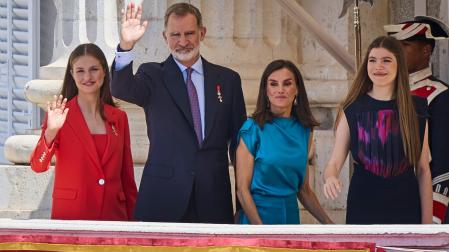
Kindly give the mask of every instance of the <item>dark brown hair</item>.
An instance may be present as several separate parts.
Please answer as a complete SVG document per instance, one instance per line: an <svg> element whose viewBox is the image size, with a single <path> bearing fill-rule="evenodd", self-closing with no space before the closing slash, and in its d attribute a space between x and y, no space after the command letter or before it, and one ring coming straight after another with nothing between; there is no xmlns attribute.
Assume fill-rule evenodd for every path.
<svg viewBox="0 0 449 252"><path fill-rule="evenodd" d="M260 127L263 127L266 122L271 122L274 117L269 107L270 106L267 91L268 77L274 72L285 68L289 70L294 76L297 89L296 103L294 103L292 107L291 116L297 119L303 126L311 129L315 126L319 125L313 116L311 112L302 76L298 68L291 62L287 60L276 60L267 65L263 73L261 78L258 97L255 111L251 117L255 120Z"/></svg>
<svg viewBox="0 0 449 252"><path fill-rule="evenodd" d="M202 20L202 16L198 8L197 8L193 5L189 3L184 3L180 2L182 3L176 3L170 6L166 11L164 19L164 27L167 27L168 21L169 18L171 14L175 14L177 16L182 17L188 15L186 14L191 14L195 16L197 21L197 25L198 27L202 27L203 25Z"/></svg>
<svg viewBox="0 0 449 252"><path fill-rule="evenodd" d="M62 88L60 94L69 101L78 94L78 89L76 85L75 81L71 73L73 69L73 64L79 57L88 55L93 57L97 59L100 63L105 73L103 84L100 89L99 107L100 114L104 120L105 118L103 105L106 104L116 107L111 95L110 86L110 74L108 64L105 56L102 50L96 45L92 43L85 43L87 44L82 44L75 48L70 55L67 65L64 77Z"/></svg>
<svg viewBox="0 0 449 252"><path fill-rule="evenodd" d="M404 151L410 164L416 165L419 160L421 152L421 145L419 139L419 129L417 115L410 92L409 83L409 77L404 52L400 42L393 37L385 36L380 36L373 41L368 48L364 59L360 67L344 101L340 105L335 123L334 129L336 129L340 120L343 111L359 97L373 89L373 82L369 77L367 67L369 55L373 48L383 48L389 51L395 56L397 63L397 75L394 83L393 96L396 100L398 109L400 128Z"/></svg>

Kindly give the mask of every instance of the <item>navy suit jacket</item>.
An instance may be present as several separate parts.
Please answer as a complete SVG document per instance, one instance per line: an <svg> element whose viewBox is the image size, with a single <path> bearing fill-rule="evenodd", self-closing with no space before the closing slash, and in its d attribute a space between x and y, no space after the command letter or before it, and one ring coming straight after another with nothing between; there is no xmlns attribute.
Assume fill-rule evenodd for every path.
<svg viewBox="0 0 449 252"><path fill-rule="evenodd" d="M192 192L195 196L195 204L199 219L202 223L233 223L233 213L229 172L228 149L232 160L235 154L238 130L246 118L246 114L240 76L236 72L224 67L212 64L203 59L205 98L205 131L203 143L200 148L195 134L186 85L181 71L171 55L163 63L146 63L141 65L134 76L131 64L118 71L113 71L112 92L115 97L142 107L145 113L147 126L147 133L150 140L150 149L144 169L135 210L135 219L145 221L172 222L179 221L185 214ZM221 100L217 91L221 93Z"/></svg>

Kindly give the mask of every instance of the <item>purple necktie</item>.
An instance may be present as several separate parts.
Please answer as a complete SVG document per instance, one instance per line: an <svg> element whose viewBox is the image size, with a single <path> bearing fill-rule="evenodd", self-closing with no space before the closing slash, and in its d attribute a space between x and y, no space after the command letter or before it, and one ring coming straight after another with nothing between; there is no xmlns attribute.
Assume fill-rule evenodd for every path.
<svg viewBox="0 0 449 252"><path fill-rule="evenodd" d="M202 142L202 134L201 117L198 98L197 92L191 77L193 70L192 68L188 68L187 71L187 80L186 82L187 86L187 90L189 98L190 105L193 121L195 133L196 133L199 145L201 146Z"/></svg>

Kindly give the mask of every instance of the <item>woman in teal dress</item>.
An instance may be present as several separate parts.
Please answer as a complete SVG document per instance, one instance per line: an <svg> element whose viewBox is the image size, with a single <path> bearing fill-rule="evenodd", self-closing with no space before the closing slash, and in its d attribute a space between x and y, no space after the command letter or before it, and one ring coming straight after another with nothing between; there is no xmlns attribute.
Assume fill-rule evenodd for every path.
<svg viewBox="0 0 449 252"><path fill-rule="evenodd" d="M242 224L300 224L298 199L311 214L322 223L333 223L320 205L309 183L308 160L309 152L312 140L312 128L318 124L311 113L302 77L297 67L289 61L283 60L276 60L269 64L262 75L255 113L243 124L238 136L239 145L237 149L236 168L237 196L243 209L238 218L238 222Z"/></svg>

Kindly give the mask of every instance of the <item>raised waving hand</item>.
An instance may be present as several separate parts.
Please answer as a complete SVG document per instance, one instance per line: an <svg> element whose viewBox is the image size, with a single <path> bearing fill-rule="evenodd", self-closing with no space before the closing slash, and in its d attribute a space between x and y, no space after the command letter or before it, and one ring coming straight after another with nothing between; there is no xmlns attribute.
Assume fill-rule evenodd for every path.
<svg viewBox="0 0 449 252"><path fill-rule="evenodd" d="M55 95L52 102L47 102L47 123L45 133L45 138L47 145L51 145L58 132L64 124L68 113L69 109L64 106L66 106L67 98L65 98L61 95L57 96Z"/></svg>
<svg viewBox="0 0 449 252"><path fill-rule="evenodd" d="M142 37L146 30L148 25L148 21L141 21L142 15L142 9L141 5L137 6L132 2L127 5L126 10L122 9L121 14L121 21L120 44L120 48L124 50L131 50L134 46Z"/></svg>

